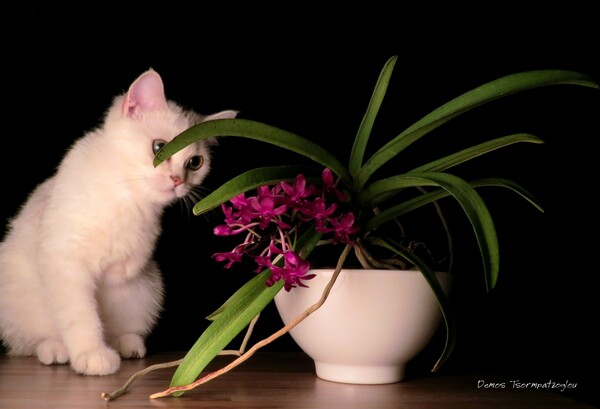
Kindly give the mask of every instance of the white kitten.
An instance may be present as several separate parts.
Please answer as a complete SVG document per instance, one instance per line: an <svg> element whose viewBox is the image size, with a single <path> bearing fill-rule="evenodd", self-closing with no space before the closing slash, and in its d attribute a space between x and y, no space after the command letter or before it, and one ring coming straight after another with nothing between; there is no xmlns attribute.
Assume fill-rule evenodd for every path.
<svg viewBox="0 0 600 409"><path fill-rule="evenodd" d="M225 111L205 117L184 109L165 98L162 80L155 71L149 70L134 81L126 94L116 97L101 126L78 140L67 153L54 175L36 188L11 223L4 240L0 245L0 336L10 355L36 355L43 364L69 363L76 372L93 376L115 373L120 365L120 356L127 358L143 357L146 352L144 337L151 331L160 312L163 299L163 286L158 266L152 258L156 240L161 231L161 218L164 208L187 194L204 180L210 168L209 143L192 144L155 168L152 163L155 152L177 134L199 122L236 116L236 111Z"/></svg>

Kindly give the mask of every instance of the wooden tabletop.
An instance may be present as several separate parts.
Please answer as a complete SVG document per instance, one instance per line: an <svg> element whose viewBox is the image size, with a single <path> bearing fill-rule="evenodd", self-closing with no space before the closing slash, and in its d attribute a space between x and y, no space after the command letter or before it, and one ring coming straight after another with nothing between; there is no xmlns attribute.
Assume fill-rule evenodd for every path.
<svg viewBox="0 0 600 409"><path fill-rule="evenodd" d="M151 365L181 358L183 353L156 354L140 360L125 360L118 374L101 377L76 375L68 366L44 366L34 358L17 358L0 355L0 409L34 409L57 408L63 409L128 408L289 408L301 409L332 408L339 409L362 408L368 409L389 408L461 408L503 408L587 409L594 407L572 399L558 390L539 389L529 385L519 387L511 385L512 379L477 375L445 375L433 374L406 380L400 383L383 385L358 385L329 382L316 377L311 359L302 353L260 352L237 368L177 398L173 397L150 399L149 395L166 390L174 370L170 368L153 371L134 382L127 393L115 400L106 402L100 395L104 392L111 392L122 386L132 374ZM231 361L232 357L218 357L206 368L214 371ZM498 388L489 388L494 382Z"/></svg>

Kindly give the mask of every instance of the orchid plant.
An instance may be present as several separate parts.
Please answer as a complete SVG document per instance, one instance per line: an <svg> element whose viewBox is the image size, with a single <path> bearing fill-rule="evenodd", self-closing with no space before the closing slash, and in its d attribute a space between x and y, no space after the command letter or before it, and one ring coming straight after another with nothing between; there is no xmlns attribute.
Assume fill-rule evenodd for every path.
<svg viewBox="0 0 600 409"><path fill-rule="evenodd" d="M321 306L336 278L335 273L320 301L291 323L245 351L246 337L238 358L224 368L198 379L199 374L213 358L224 350L234 338L247 327L251 328L255 319L280 290L301 291L311 277L308 269L313 250L320 244L342 244L336 271L338 275L352 249L364 267L396 268L399 262L420 270L432 289L440 305L446 329L445 347L433 370L437 370L452 352L455 333L452 315L443 291L432 268L403 241L402 229L392 230L383 227L390 225L396 226L399 218L426 205L435 206L443 226L447 225L440 208L441 198L452 197L459 203L471 225L480 251L487 291L495 287L499 270L499 248L493 221L484 201L477 191L480 187L489 186L505 188L519 195L539 210L544 211L531 194L515 182L499 178L467 180L446 171L455 166L501 148L518 143L543 144L539 137L522 133L495 138L402 172L375 180L375 172L415 142L448 121L488 102L530 89L559 84L569 84L598 88L598 84L582 73L560 70L539 70L516 73L497 79L463 94L434 110L383 145L369 159L364 157L373 126L387 90L397 57L393 56L384 65L353 142L348 164L311 140L266 124L246 119L226 119L200 123L179 135L156 154L155 167L188 145L199 140L223 136L247 138L271 144L306 157L320 166L320 178L312 167L290 165L265 167L247 171L227 182L196 204L193 211L197 215L222 207L226 223L214 229L216 235L243 235L244 241L231 251L214 254L214 258L231 266L248 254L257 264L256 274L207 319L212 321L183 359L174 363L178 366L169 388L150 397L179 395L233 368L250 357L255 351L284 334ZM450 256L452 251L450 234L446 227ZM117 397L118 393L104 397Z"/></svg>

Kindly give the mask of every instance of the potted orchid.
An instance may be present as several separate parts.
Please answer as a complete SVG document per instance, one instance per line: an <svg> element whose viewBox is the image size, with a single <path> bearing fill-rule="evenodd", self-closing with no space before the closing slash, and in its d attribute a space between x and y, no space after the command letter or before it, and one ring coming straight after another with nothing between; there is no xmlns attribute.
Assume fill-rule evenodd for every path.
<svg viewBox="0 0 600 409"><path fill-rule="evenodd" d="M488 102L526 90L558 84L570 84L598 88L598 84L585 75L573 71L545 70L522 72L502 77L463 94L436 109L391 139L366 159L366 148L397 59L394 55L384 65L352 144L350 158L346 161L311 140L273 126L246 119L225 119L201 123L184 132L161 149L154 158L156 166L184 147L199 140L223 136L248 138L277 146L310 159L315 165L285 165L249 170L227 182L196 204L193 210L196 215L221 208L225 221L214 229L215 234L240 237L239 244L213 256L228 268L248 257L255 262L255 274L210 317L211 323L178 366L169 389L152 396L178 395L231 369L251 356L255 351L293 329L324 305L331 290L342 269L351 264L356 269L414 269L427 285L446 328L445 346L433 369L439 368L451 354L455 335L452 313L448 305L446 286L437 269L405 234L401 219L422 206L433 206L447 237L449 265L452 259L452 239L442 207L444 199L454 198L466 215L478 244L487 291L493 289L498 279L499 267L498 239L492 218L478 188L488 186L505 188L520 196L538 210L543 209L528 191L513 181L499 178L464 179L448 171L457 165L504 147L519 143L541 144L543 140L530 134L513 134L486 141L416 167L376 177L376 172L415 142L450 120ZM257 343L222 370L197 379L200 373L238 334L242 333L274 298L305 291L315 280L315 261L324 259L333 256L331 274L320 297L300 314L288 320L285 326L270 337Z"/></svg>

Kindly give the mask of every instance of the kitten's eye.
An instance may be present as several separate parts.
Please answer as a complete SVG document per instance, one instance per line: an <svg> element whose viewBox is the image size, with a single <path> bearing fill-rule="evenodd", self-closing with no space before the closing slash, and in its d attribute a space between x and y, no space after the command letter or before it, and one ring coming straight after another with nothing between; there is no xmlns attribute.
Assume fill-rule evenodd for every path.
<svg viewBox="0 0 600 409"><path fill-rule="evenodd" d="M199 155L195 156L194 156L189 159L186 165L187 169L194 171L200 169L200 168L203 164L203 157Z"/></svg>
<svg viewBox="0 0 600 409"><path fill-rule="evenodd" d="M167 142L163 140L159 139L157 139L153 141L152 145L153 153L156 154L161 148L165 146Z"/></svg>

